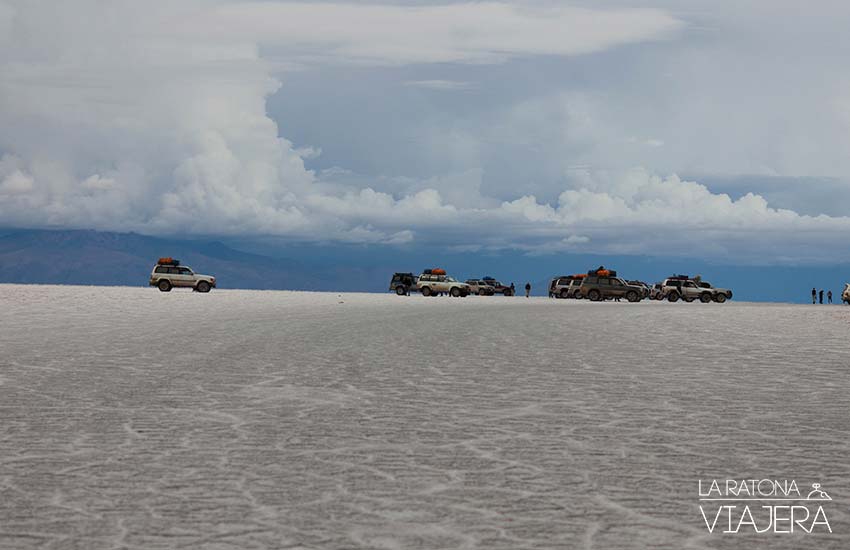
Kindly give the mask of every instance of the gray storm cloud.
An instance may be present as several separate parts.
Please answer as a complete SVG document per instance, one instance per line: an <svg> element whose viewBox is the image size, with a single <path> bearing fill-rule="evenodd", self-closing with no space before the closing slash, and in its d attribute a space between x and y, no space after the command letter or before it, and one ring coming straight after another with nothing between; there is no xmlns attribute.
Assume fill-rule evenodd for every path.
<svg viewBox="0 0 850 550"><path fill-rule="evenodd" d="M481 170L418 181L399 189L378 190L371 184L334 181L305 168L305 159L319 154L322 143L295 145L286 139L287 123L268 117L265 101L278 89L287 69L323 64L391 66L434 63L477 64L502 63L511 58L540 55L577 56L637 42L668 39L684 25L661 10L597 10L567 7L520 7L499 3L410 6L338 4L215 2L56 2L0 0L0 177L0 218L5 226L78 227L163 233L282 235L295 238L402 244L450 234L455 245L512 246L531 251L601 249L640 253L650 247L649 236L672 225L682 229L680 238L669 240L670 252L687 251L699 234L698 247L723 254L725 240L748 233L800 231L830 235L850 228L849 219L801 216L792 211L771 208L761 197L751 194L735 200L674 176L660 177L643 168L591 172L549 204L521 192L515 200L496 200L481 193ZM464 88L448 80L408 80L414 86L445 91ZM626 251L612 242L623 231L645 234ZM508 240L489 241L493 227L510 228ZM626 138L645 144L664 145L654 137Z"/></svg>

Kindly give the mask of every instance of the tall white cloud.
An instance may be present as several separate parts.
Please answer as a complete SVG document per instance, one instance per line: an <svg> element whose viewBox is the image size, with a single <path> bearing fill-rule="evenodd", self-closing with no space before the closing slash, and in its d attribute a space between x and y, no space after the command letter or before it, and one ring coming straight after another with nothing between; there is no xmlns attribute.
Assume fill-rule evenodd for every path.
<svg viewBox="0 0 850 550"><path fill-rule="evenodd" d="M178 2L83 1L60 3L37 0L0 0L0 37L0 222L5 225L83 227L150 232L287 235L300 238L401 244L417 240L447 240L454 246L520 247L530 250L585 249L638 252L654 246L646 239L634 238L626 248L617 236L640 228L646 236L670 226L683 228L667 252L678 253L693 245L724 254L726 238L746 233L804 231L832 239L835 232L850 228L847 218L809 217L771 208L757 195L734 200L674 177L660 178L645 170L587 173L550 205L531 196L502 202L482 191L483 170L475 168L389 186L343 183L306 169L304 159L317 155L322 143L293 145L287 138L286 120L276 123L266 113L266 99L279 88L282 69L318 63L389 66L428 63L499 63L512 58L542 55L575 56L632 43L671 37L683 24L662 10L614 10L493 3L410 6L182 0ZM407 80L427 89L460 89L452 80L427 78ZM625 136L623 140L660 149L663 142L654 136ZM535 119L521 108L511 124ZM584 127L593 137L593 120Z"/></svg>

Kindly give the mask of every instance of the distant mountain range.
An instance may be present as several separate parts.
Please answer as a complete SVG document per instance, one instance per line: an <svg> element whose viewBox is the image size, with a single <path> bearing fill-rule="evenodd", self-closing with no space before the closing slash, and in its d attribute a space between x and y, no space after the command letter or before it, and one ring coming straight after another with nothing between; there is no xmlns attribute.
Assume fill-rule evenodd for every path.
<svg viewBox="0 0 850 550"><path fill-rule="evenodd" d="M157 257L171 256L200 272L216 276L220 288L277 289L352 292L386 292L392 272L419 272L427 267L443 267L460 280L492 275L506 283L515 282L518 289L530 281L535 295L545 295L549 279L555 276L580 272L603 265L616 269L624 277L653 283L673 273L701 274L706 281L734 290L734 300L810 302L811 288L832 290L837 302L845 282L850 281L850 266L841 259L830 265L732 265L708 262L698 258L576 254L527 255L519 251L482 251L476 254L442 247L410 244L402 246L317 243L310 244L257 238L235 238L228 242L217 239L177 239L146 236L134 233L103 232L86 230L42 230L0 229L0 283L25 283L146 286Z"/></svg>
<svg viewBox="0 0 850 550"><path fill-rule="evenodd" d="M84 230L10 230L0 233L0 282L23 283L145 286L157 258L167 256L177 258L197 271L217 276L219 288L321 290L361 290L368 287L374 276L363 269L349 269L343 278L334 266L320 268L288 259L270 257L239 251L217 241L165 239L132 233L119 233Z"/></svg>

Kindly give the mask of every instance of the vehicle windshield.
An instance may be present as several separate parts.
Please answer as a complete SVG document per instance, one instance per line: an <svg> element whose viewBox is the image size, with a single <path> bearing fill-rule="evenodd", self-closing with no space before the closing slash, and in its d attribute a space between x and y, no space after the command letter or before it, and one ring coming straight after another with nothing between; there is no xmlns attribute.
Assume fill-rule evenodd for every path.
<svg viewBox="0 0 850 550"><path fill-rule="evenodd" d="M457 282L457 280L452 277L448 276L444 279L448 282Z"/></svg>

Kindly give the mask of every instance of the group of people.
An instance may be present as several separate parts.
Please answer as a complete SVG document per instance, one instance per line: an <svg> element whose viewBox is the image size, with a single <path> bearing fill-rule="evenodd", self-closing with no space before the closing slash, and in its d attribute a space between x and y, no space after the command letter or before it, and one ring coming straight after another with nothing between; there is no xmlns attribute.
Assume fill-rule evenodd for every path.
<svg viewBox="0 0 850 550"><path fill-rule="evenodd" d="M823 304L824 302L824 290L822 289L818 292L816 288L812 288L811 294L812 298L812 303L814 304L818 303ZM828 304L833 304L833 295L831 290L826 292Z"/></svg>

